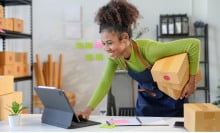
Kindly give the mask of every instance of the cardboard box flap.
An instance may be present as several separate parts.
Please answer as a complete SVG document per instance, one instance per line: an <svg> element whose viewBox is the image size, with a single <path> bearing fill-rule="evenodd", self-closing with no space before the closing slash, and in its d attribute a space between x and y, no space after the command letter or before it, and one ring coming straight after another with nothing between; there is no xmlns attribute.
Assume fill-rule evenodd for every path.
<svg viewBox="0 0 220 133"><path fill-rule="evenodd" d="M202 103L200 104L189 104L191 107L192 108L196 110L196 111L209 112L217 112L215 111L220 112L220 108L219 108L216 106L210 103Z"/></svg>
<svg viewBox="0 0 220 133"><path fill-rule="evenodd" d="M183 53L181 54L180 54L163 58L156 61L153 66L151 70L153 78L154 81L159 82L165 82L170 83L179 84L184 76L184 74L189 68L189 63L187 53Z"/></svg>
<svg viewBox="0 0 220 133"><path fill-rule="evenodd" d="M175 56L166 57L166 61L162 61L160 60L164 60L164 58L159 60L162 62L160 62L158 63L162 65L159 66L164 66L159 70L162 72L166 72L171 73L178 72L180 73L181 68L184 62L176 63L177 62L180 60L185 61L185 59L187 56L187 54L186 53L182 53L184 54L180 54ZM171 65L166 65L169 64Z"/></svg>

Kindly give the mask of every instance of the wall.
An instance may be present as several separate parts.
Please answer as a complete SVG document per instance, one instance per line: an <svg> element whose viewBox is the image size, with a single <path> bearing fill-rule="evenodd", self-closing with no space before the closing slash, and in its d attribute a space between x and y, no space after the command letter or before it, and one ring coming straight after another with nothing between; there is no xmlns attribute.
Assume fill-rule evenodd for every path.
<svg viewBox="0 0 220 133"><path fill-rule="evenodd" d="M216 97L220 95L220 93L219 89L216 89L219 84L220 86L220 71L219 69L220 63L219 59L220 55L219 51L220 49L220 24L220 15L218 12L220 11L219 9L220 1L216 0L207 0L207 14L206 19L209 25L209 48L210 56L209 54L210 64L210 79L211 97L211 101L213 101L217 98Z"/></svg>
<svg viewBox="0 0 220 133"><path fill-rule="evenodd" d="M105 61L95 61L89 62L84 60L84 55L87 53L101 53L105 54L102 49L98 49L80 50L75 48L75 42L80 41L88 41L95 42L99 40L98 27L94 22L95 13L99 7L106 3L109 0L93 0L91 3L87 0L33 0L33 32L34 54L40 54L41 61L47 60L47 54L53 54L53 60L58 60L58 56L62 53L64 55L63 82L63 89L75 92L77 100L76 109L79 110L84 109L88 101L96 87L101 77L105 65ZM140 27L148 27L150 31L143 35L143 38L156 39L156 24L158 24L160 14L183 13L187 13L192 23L193 20L200 19L209 23L210 29L210 52L210 81L212 93L216 93L216 85L218 84L219 74L218 68L219 64L217 61L219 47L217 42L220 42L218 38L219 34L219 17L216 17L217 7L219 0L214 0L210 1L206 0L165 0L128 0L139 8L143 19L140 19ZM73 7L77 5L81 5L82 39L66 39L64 35L63 36L65 21L64 23L63 12L66 7ZM106 106L106 100L104 100L97 109L96 113L102 108ZM213 100L215 99L215 95L211 94Z"/></svg>

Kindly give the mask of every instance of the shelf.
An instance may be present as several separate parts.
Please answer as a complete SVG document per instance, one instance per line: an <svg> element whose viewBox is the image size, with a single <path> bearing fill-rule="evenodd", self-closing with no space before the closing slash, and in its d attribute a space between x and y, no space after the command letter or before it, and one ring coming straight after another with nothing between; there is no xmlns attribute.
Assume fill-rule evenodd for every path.
<svg viewBox="0 0 220 133"><path fill-rule="evenodd" d="M32 80L32 76L26 76L24 77L20 77L14 78L14 82L22 81L31 80Z"/></svg>
<svg viewBox="0 0 220 133"><path fill-rule="evenodd" d="M10 6L21 5L31 5L32 1L33 0L0 0L0 5L6 6Z"/></svg>
<svg viewBox="0 0 220 133"><path fill-rule="evenodd" d="M205 64L209 62L206 61L200 61L201 64Z"/></svg>
<svg viewBox="0 0 220 133"><path fill-rule="evenodd" d="M173 39L177 38L175 39L182 38L195 38L206 39L207 37L208 28L208 24L206 24L205 27L205 33L207 34L203 35L196 35L192 33L190 34L166 34L168 35L164 34L166 35L161 35L159 32L159 27L157 24L156 28L157 40L160 38L161 39Z"/></svg>
<svg viewBox="0 0 220 133"><path fill-rule="evenodd" d="M13 39L20 38L18 39L25 38L32 38L32 35L30 34L15 32L9 31L5 31L5 33L0 32L0 37L4 39Z"/></svg>
<svg viewBox="0 0 220 133"><path fill-rule="evenodd" d="M169 39L174 40L188 38L196 38L202 40L203 40L204 46L204 53L203 57L204 55L204 60L200 61L200 65L203 65L204 69L204 74L203 72L204 78L204 82L205 82L204 86L198 86L197 89L198 90L204 91L205 93L205 97L204 95L205 101L206 103L210 102L210 97L209 90L210 92L209 81L209 59L208 55L209 57L208 48L208 24L206 24L205 27L204 35L201 35L199 36L192 33L188 35L184 34L186 35L177 34L167 35L161 35L159 30L159 26L157 24L156 28L157 32L156 30L156 40L159 41L159 40L164 41L169 41Z"/></svg>
<svg viewBox="0 0 220 133"><path fill-rule="evenodd" d="M209 90L208 87L203 87L199 86L198 88L197 86L197 90Z"/></svg>
<svg viewBox="0 0 220 133"><path fill-rule="evenodd" d="M32 16L33 14L32 1L34 0L0 0L0 5L4 6L3 7L4 14L3 15L4 17L8 15L4 13L7 13L8 8L4 8L11 5L13 9L16 6L21 6L22 9L24 7L22 6L27 6L30 11L30 32L28 33L14 32L6 30L3 30L3 32L0 32L0 40L2 40L2 51L6 51L7 46L6 48L7 39L29 39L30 41L30 52L29 56L30 60L30 65L34 64L33 63L33 42L32 38L33 28L33 20ZM30 70L30 74L29 76L19 77L14 78L14 82L30 81L30 113L33 113L33 77L33 71L32 66ZM23 20L26 21L26 19Z"/></svg>

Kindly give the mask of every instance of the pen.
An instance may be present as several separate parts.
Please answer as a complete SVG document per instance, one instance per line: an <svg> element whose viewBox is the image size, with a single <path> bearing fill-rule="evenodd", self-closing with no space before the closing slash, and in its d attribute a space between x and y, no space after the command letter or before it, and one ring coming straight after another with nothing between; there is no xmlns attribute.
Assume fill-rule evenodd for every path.
<svg viewBox="0 0 220 133"><path fill-rule="evenodd" d="M112 124L108 121L106 121L106 124L110 126Z"/></svg>
<svg viewBox="0 0 220 133"><path fill-rule="evenodd" d="M137 117L136 118L140 124L142 124L141 120Z"/></svg>

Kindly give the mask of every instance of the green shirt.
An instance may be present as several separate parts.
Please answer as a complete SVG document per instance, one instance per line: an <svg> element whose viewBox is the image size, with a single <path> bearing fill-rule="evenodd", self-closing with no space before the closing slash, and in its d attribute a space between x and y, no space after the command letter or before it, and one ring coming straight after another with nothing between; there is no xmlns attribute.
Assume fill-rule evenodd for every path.
<svg viewBox="0 0 220 133"><path fill-rule="evenodd" d="M151 65L153 65L155 61L161 58L182 53L187 53L188 55L190 66L190 74L194 76L197 72L199 66L200 54L200 40L192 38L187 38L189 39L180 39L175 41L165 42L159 42L151 40L135 40L137 44L139 50L144 59ZM101 101L108 92L110 88L115 72L118 66L123 69L124 67L121 58L117 58L116 60L112 60L111 58L108 58L107 64L104 73L100 82L92 96L88 104L88 106L94 109ZM126 66L131 70L138 72L140 72L146 69L134 51L133 47L131 45L131 55L129 59L130 60L125 60L126 62Z"/></svg>

